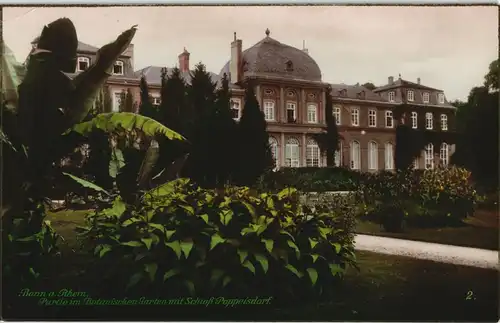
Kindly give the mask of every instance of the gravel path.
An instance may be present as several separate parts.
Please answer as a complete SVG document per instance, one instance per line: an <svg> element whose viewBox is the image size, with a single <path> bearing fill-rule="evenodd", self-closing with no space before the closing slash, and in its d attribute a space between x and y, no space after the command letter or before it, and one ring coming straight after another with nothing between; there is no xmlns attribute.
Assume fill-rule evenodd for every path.
<svg viewBox="0 0 500 323"><path fill-rule="evenodd" d="M432 261L491 269L499 269L499 264L498 251L485 250L481 249L439 244L424 242L382 237L358 234L355 239L355 247L359 250L375 252L379 253L412 257L412 258L432 260Z"/></svg>

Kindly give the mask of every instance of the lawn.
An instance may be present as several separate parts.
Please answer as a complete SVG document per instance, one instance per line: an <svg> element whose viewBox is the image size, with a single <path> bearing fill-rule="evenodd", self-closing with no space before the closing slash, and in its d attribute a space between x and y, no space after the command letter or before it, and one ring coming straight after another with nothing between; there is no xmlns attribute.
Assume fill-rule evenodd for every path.
<svg viewBox="0 0 500 323"><path fill-rule="evenodd" d="M404 232L398 233L387 232L380 226L371 222L365 221L359 221L356 230L357 233L367 234L413 240L478 248L492 250L499 250L498 212L490 210L479 210L474 217L467 219L462 227L434 228L427 228L423 229L417 228L406 228Z"/></svg>
<svg viewBox="0 0 500 323"><path fill-rule="evenodd" d="M15 316L20 319L20 313L26 318L57 318L104 319L209 320L296 320L330 321L335 320L348 321L357 320L382 321L397 320L488 321L498 321L498 271L452 265L419 260L397 256L383 255L367 252L357 252L361 272L352 269L347 272L345 279L337 288L339 296L327 302L284 308L251 305L228 308L217 306L131 306L39 307L35 298L20 298L19 311ZM62 258L54 260L50 267L55 269L34 289L48 291L62 288L85 291L91 282L82 275L82 265L90 259L79 253L73 229L77 225L83 222L84 211L64 211L49 215L55 229L66 239L62 244Z"/></svg>

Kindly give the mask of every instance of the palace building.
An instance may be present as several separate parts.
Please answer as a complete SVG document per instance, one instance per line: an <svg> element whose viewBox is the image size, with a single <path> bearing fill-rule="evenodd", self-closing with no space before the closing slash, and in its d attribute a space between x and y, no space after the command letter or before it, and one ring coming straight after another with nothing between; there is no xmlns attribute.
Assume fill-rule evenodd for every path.
<svg viewBox="0 0 500 323"><path fill-rule="evenodd" d="M327 95L331 96L334 103L333 112L342 139L335 157L336 165L362 171L394 170L395 128L394 109L402 104L410 107L411 113L407 113L402 122L409 122L413 128L424 129L430 131L451 131L456 109L447 100L442 90L423 85L419 79L414 82L388 76L387 84L371 90L360 85L330 84L322 79L321 69L306 49L299 49L282 43L270 36L270 31L266 29L265 38L243 51L243 42L235 35L230 47L230 58L218 74L211 73L213 82L218 82L224 74L228 75L232 95L231 106L235 120L240 119L244 105L244 81L252 80L257 98L268 125L270 140L277 167L326 167L326 158L311 135L322 132L326 125L325 104ZM147 79L154 104L160 105L161 67L149 66L140 70L134 70L134 47L132 43L116 63L107 84L113 99L113 111L118 111L121 91L131 89L135 99L139 102L139 83L142 76ZM438 148L428 144L415 161L415 167L421 169L447 165L455 146L442 142ZM97 47L80 42L78 48L78 63L75 73L85 70L96 59ZM185 49L180 55L178 65L186 82L190 83L190 53ZM37 39L31 43L35 49Z"/></svg>

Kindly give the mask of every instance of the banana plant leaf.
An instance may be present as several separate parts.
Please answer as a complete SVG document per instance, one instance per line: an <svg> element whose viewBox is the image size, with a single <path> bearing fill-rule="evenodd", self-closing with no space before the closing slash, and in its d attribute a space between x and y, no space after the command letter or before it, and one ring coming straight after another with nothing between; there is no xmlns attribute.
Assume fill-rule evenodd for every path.
<svg viewBox="0 0 500 323"><path fill-rule="evenodd" d="M143 132L146 136L153 137L158 135L163 136L171 140L187 141L188 140L178 133L170 129L153 119L137 114L125 112L118 112L116 113L103 113L86 122L80 123L74 126L70 131L66 132L74 131L84 136L88 136L93 130L97 129L110 133L122 129L127 131L138 130Z"/></svg>
<svg viewBox="0 0 500 323"><path fill-rule="evenodd" d="M15 58L13 53L3 42L1 50L3 54L1 59L2 73L2 92L3 98L7 103L7 108L12 109L17 109L17 103L19 98L17 89L21 81L20 75L18 74L18 70L25 68L23 65L18 63Z"/></svg>
<svg viewBox="0 0 500 323"><path fill-rule="evenodd" d="M142 163L137 179L137 184L138 182L139 187L145 187L148 183L151 178L151 174L158 160L159 156L159 145L156 140L152 140L150 145L146 152L145 156Z"/></svg>

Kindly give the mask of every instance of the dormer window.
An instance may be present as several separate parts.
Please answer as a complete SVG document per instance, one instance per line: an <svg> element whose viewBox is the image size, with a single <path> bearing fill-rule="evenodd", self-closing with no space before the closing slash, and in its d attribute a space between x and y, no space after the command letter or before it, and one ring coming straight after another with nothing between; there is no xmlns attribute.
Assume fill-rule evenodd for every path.
<svg viewBox="0 0 500 323"><path fill-rule="evenodd" d="M407 93L407 99L409 102L413 102L414 100L414 91L412 90L408 90Z"/></svg>
<svg viewBox="0 0 500 323"><path fill-rule="evenodd" d="M123 75L124 73L124 65L122 61L116 61L113 67L113 75Z"/></svg>
<svg viewBox="0 0 500 323"><path fill-rule="evenodd" d="M76 72L81 72L87 70L90 65L90 59L86 57L78 57L77 59L77 63Z"/></svg>
<svg viewBox="0 0 500 323"><path fill-rule="evenodd" d="M346 89L343 89L339 91L339 95L342 97L346 97L347 96L347 92Z"/></svg>
<svg viewBox="0 0 500 323"><path fill-rule="evenodd" d="M241 115L241 101L237 99L234 99L230 101L231 109L233 119L238 120L240 119Z"/></svg>
<svg viewBox="0 0 500 323"><path fill-rule="evenodd" d="M365 97L365 92L363 91L357 93L357 98L360 99L364 99Z"/></svg>
<svg viewBox="0 0 500 323"><path fill-rule="evenodd" d="M438 103L440 104L444 104L445 100L444 95L443 93L439 93L438 96Z"/></svg>
<svg viewBox="0 0 500 323"><path fill-rule="evenodd" d="M429 92L424 92L423 95L423 103L429 103L429 101L430 97Z"/></svg>
<svg viewBox="0 0 500 323"><path fill-rule="evenodd" d="M286 71L290 72L293 71L293 64L290 60L286 62Z"/></svg>
<svg viewBox="0 0 500 323"><path fill-rule="evenodd" d="M396 92L392 91L388 93L388 98L389 102L394 102L395 100L395 93Z"/></svg>

